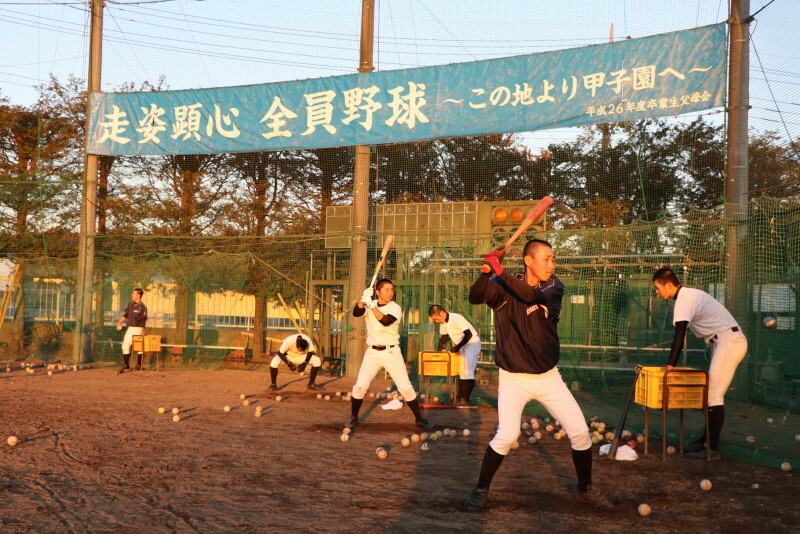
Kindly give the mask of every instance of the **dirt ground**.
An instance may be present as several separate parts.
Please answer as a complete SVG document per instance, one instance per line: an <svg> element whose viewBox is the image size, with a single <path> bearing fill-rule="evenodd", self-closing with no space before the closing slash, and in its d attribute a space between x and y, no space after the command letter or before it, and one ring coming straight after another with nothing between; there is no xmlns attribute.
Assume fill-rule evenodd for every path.
<svg viewBox="0 0 800 534"><path fill-rule="evenodd" d="M575 483L568 442L547 437L536 445L524 444L509 455L494 480L488 509L478 515L461 512L461 504L477 478L480 460L497 422L494 408L427 409L427 416L442 428L471 429L471 436L440 439L423 452L418 443L404 449L399 440L416 431L409 409L386 411L374 400L365 400L360 427L348 443L340 441L341 429L349 414L349 404L334 395L353 384L349 378L319 376L332 400L319 400L305 389L305 378L281 373L281 403L266 391L267 374L244 371L163 372L147 371L117 375L110 369L47 372L39 368L33 375L18 370L0 375L0 532L472 532L747 532L797 532L800 527L799 488L797 474L732 461L704 462L652 454L630 463L597 458L593 478L617 506L613 512L599 512L575 502L571 493ZM158 414L158 407L180 408L183 419L175 424L170 413ZM653 514L644 518L636 512L639 503L649 503ZM375 450L382 445L389 450L388 460L378 460ZM714 483L711 491L700 490L699 482L706 477ZM21 440L14 448L5 443L11 434ZM378 379L372 391L379 391L390 384ZM245 408L239 398L243 392L253 404ZM256 419L254 406L263 407L263 416Z"/></svg>

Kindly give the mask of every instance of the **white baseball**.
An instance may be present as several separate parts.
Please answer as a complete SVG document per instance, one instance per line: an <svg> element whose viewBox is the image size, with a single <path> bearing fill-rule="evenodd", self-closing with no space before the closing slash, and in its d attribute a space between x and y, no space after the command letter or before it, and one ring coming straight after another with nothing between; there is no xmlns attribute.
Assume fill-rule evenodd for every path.
<svg viewBox="0 0 800 534"><path fill-rule="evenodd" d="M380 447L376 450L376 453L379 459L385 459L389 456L387 452L384 448Z"/></svg>
<svg viewBox="0 0 800 534"><path fill-rule="evenodd" d="M350 437L348 433L344 433L340 436L340 440L343 442L345 442L349 441Z"/></svg>
<svg viewBox="0 0 800 534"><path fill-rule="evenodd" d="M676 448L673 446L668 446L666 452L671 455L676 453Z"/></svg>
<svg viewBox="0 0 800 534"><path fill-rule="evenodd" d="M180 415L174 415L173 418L173 422L177 422L176 423L181 421L181 419Z"/></svg>
<svg viewBox="0 0 800 534"><path fill-rule="evenodd" d="M530 428L529 427L529 424L527 422L523 422L521 425L522 430Z"/></svg>
<svg viewBox="0 0 800 534"><path fill-rule="evenodd" d="M707 479L705 479L700 482L700 486L702 490L706 491L710 491L712 489L713 485L711 481Z"/></svg>
<svg viewBox="0 0 800 534"><path fill-rule="evenodd" d="M636 439L638 443L644 443L645 439L645 436L640 434L641 435L637 435Z"/></svg>
<svg viewBox="0 0 800 534"><path fill-rule="evenodd" d="M18 441L18 439L17 437L12 435L7 440L8 445L13 446L17 445Z"/></svg>
<svg viewBox="0 0 800 534"><path fill-rule="evenodd" d="M322 399L323 397L324 396L320 393L321 394L317 394L316 398L318 399Z"/></svg>
<svg viewBox="0 0 800 534"><path fill-rule="evenodd" d="M342 395L341 391L336 391L335 394L336 397L341 397Z"/></svg>
<svg viewBox="0 0 800 534"><path fill-rule="evenodd" d="M52 376L53 374L53 372L52 371L48 371L48 376Z"/></svg>
<svg viewBox="0 0 800 534"><path fill-rule="evenodd" d="M275 401L277 402L281 402L282 400L282 396L279 395L275 397Z"/></svg>
<svg viewBox="0 0 800 534"><path fill-rule="evenodd" d="M528 437L528 442L530 445L534 445L538 440L534 437L530 437L529 439Z"/></svg>
<svg viewBox="0 0 800 534"><path fill-rule="evenodd" d="M607 432L604 437L607 441L611 441L615 438L615 434L612 432Z"/></svg>
<svg viewBox="0 0 800 534"><path fill-rule="evenodd" d="M258 418L262 417L262 412L257 410L257 411L254 412L254 416Z"/></svg>
<svg viewBox="0 0 800 534"><path fill-rule="evenodd" d="M420 442L421 441L427 441L429 437L429 434L424 432L419 435Z"/></svg>
<svg viewBox="0 0 800 534"><path fill-rule="evenodd" d="M326 401L330 401L330 395L325 395L324 400Z"/></svg>
<svg viewBox="0 0 800 534"><path fill-rule="evenodd" d="M175 415L179 414L180 413L180 409L176 407L172 409L172 413Z"/></svg>
<svg viewBox="0 0 800 534"><path fill-rule="evenodd" d="M647 504L643 504L645 503L639 505L638 509L638 513L642 516L649 516L651 513L651 507Z"/></svg>
<svg viewBox="0 0 800 534"><path fill-rule="evenodd" d="M464 437L468 437L470 434L470 430L467 428L462 431L462 433Z"/></svg>
<svg viewBox="0 0 800 534"><path fill-rule="evenodd" d="M343 430L343 434L345 434L349 435L351 433L351 429L349 428L344 428Z"/></svg>
<svg viewBox="0 0 800 534"><path fill-rule="evenodd" d="M256 406L256 412L262 412L263 408L262 406Z"/></svg>
<svg viewBox="0 0 800 534"><path fill-rule="evenodd" d="M250 401L249 400L245 400L241 403L244 404L242 405L246 407L250 405Z"/></svg>
<svg viewBox="0 0 800 534"><path fill-rule="evenodd" d="M535 432L533 436L534 437L538 440L541 440L542 438L542 433L540 432Z"/></svg>
<svg viewBox="0 0 800 534"><path fill-rule="evenodd" d="M775 421L771 418L767 418L766 422L768 423L766 424L773 424L774 422Z"/></svg>
<svg viewBox="0 0 800 534"><path fill-rule="evenodd" d="M226 413L231 411L231 407L229 406L224 406L223 410L225 411L223 412L227 412Z"/></svg>
<svg viewBox="0 0 800 534"><path fill-rule="evenodd" d="M795 436L795 441L796 441L800 442L800 434L799 434Z"/></svg>
<svg viewBox="0 0 800 534"><path fill-rule="evenodd" d="M781 467L782 471L787 472L791 471L792 470L792 466L791 463L787 462L783 462L781 465Z"/></svg>
<svg viewBox="0 0 800 534"><path fill-rule="evenodd" d="M410 438L411 442L419 442L420 440L420 435L416 434L412 434Z"/></svg>
<svg viewBox="0 0 800 534"><path fill-rule="evenodd" d="M239 395L240 399L240 400L244 400L246 397L247 396L243 393Z"/></svg>
<svg viewBox="0 0 800 534"><path fill-rule="evenodd" d="M751 444L755 442L755 438L752 436L747 436L746 438L746 442Z"/></svg>
<svg viewBox="0 0 800 534"><path fill-rule="evenodd" d="M554 430L554 426L550 424L548 424L547 426L546 424L545 430L548 432L552 432Z"/></svg>
<svg viewBox="0 0 800 534"><path fill-rule="evenodd" d="M411 441L409 438L405 437L401 439L401 444L403 447L407 447L410 446L411 442Z"/></svg>

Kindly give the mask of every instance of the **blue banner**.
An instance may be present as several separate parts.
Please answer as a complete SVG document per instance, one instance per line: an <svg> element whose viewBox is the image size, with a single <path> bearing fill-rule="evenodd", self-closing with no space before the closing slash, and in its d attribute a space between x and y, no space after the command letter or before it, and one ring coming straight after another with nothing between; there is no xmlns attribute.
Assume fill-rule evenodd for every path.
<svg viewBox="0 0 800 534"><path fill-rule="evenodd" d="M91 98L91 121L87 151L93 155L125 155L192 154L315 148L407 142L425 139L527 131L670 116L724 106L726 81L726 27L722 23L702 28L575 49L483 61L279 83L197 90L138 93L92 93Z"/></svg>

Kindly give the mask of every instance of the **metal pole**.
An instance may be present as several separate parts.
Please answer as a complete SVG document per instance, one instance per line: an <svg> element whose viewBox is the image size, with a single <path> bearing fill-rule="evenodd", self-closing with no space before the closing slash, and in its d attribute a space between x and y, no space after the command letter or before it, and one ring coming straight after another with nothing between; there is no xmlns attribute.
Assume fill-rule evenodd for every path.
<svg viewBox="0 0 800 534"><path fill-rule="evenodd" d="M726 209L726 291L725 297L727 306L741 324L745 322L747 295L747 287L745 283L741 245L748 233L748 192L749 188L748 165L748 121L749 99L749 30L750 0L731 0L731 10L729 22L730 34L729 76L728 93L728 135L725 191Z"/></svg>
<svg viewBox="0 0 800 534"><path fill-rule="evenodd" d="M349 288L348 299L345 305L350 306L358 299L366 285L366 262L368 222L370 146L358 145L355 149L355 162L353 186L352 237ZM359 73L367 73L373 70L374 9L375 0L362 0L362 11ZM351 323L353 327L348 336L347 345L347 376L357 377L365 349L366 335L364 320L358 320Z"/></svg>
<svg viewBox="0 0 800 534"><path fill-rule="evenodd" d="M78 300L77 313L72 356L75 363L81 363L91 360L91 332L92 294L96 225L96 205L98 164L99 156L89 154L85 147L84 165L85 169L82 200L81 225L78 257L77 288L76 294ZM89 142L89 128L91 117L91 94L100 91L101 85L103 10L105 4L102 0L91 0L91 24L86 113L86 147Z"/></svg>

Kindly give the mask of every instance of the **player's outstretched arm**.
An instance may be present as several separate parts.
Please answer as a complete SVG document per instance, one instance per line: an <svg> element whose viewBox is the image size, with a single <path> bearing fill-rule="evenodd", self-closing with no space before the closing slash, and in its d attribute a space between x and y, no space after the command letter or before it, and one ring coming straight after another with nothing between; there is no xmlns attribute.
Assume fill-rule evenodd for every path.
<svg viewBox="0 0 800 534"><path fill-rule="evenodd" d="M688 325L688 321L680 321L675 324L675 332L671 348L668 362L668 366L673 367L676 365L682 351Z"/></svg>

